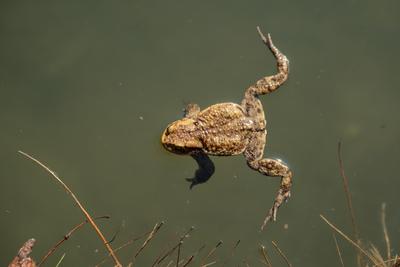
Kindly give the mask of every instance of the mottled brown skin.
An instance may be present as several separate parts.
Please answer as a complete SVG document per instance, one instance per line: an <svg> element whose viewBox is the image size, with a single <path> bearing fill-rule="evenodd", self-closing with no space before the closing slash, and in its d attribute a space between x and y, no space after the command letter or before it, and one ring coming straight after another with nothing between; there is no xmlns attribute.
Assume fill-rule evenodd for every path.
<svg viewBox="0 0 400 267"><path fill-rule="evenodd" d="M161 137L161 141L165 148L174 153L191 155L198 163L200 168L196 173L196 175L208 166L211 170L202 172L209 177L214 171L214 166L206 155L225 156L237 155L243 153L247 161L249 167L267 176L281 177L281 184L273 205L263 223L261 230L269 220L275 221L278 208L290 197L290 190L292 183L292 172L283 162L277 159L262 158L267 135L266 122L262 105L259 99L259 95L263 95L274 91L287 80L289 71L289 60L273 44L270 35L265 37L257 26L261 38L276 58L277 62L278 73L261 79L247 89L241 105L233 103L222 103L213 105L201 111L197 104L189 104L186 109L185 117L168 125Z"/></svg>

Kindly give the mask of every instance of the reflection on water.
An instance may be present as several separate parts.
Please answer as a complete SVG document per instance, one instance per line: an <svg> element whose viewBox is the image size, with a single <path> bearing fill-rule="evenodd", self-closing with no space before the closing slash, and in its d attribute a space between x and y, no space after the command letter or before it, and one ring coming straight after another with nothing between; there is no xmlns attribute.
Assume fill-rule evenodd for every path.
<svg viewBox="0 0 400 267"><path fill-rule="evenodd" d="M22 243L32 237L37 239L33 257L38 258L83 218L64 191L39 168L16 153L19 149L34 155L54 169L74 191L94 216L111 215L111 220L98 222L108 238L116 237L112 245L117 247L132 238L152 229L156 222L164 220L165 224L137 261L137 265L148 266L164 251L176 244L180 236L192 226L196 228L181 248L182 257L189 256L206 244L197 265L220 240L225 241L209 260L219 260L229 266L246 263L253 267L259 264L259 244L265 244L274 265L279 266L283 260L274 251L270 241L275 240L294 266L337 266L338 260L330 228L319 218L321 213L347 233L352 233L338 168L336 149L338 139L343 141L343 158L353 196L354 207L362 237L384 248L379 219L381 202L387 202L387 220L389 235L398 236L400 217L396 212L398 180L397 172L400 126L398 102L399 97L397 67L399 41L399 2L352 1L325 3L310 1L299 3L166 2L80 3L47 1L41 4L25 2L1 3L0 96L0 152L2 248L1 265L8 264ZM268 142L264 156L283 158L295 172L291 201L280 210L278 221L260 233L258 227L274 197L279 180L262 176L248 168L243 157L214 157L215 173L209 181L190 190L186 181L197 170L196 162L191 158L167 153L160 144L160 134L169 122L179 118L185 103L197 103L202 107L221 102L241 102L245 88L260 78L275 71L274 60L257 37L256 25L273 34L275 44L286 53L291 62L289 81L275 93L261 97L268 121ZM47 263L54 266L65 251L64 266L97 264L105 252L100 242L89 227L84 227L65 243ZM352 246L338 238L346 266L354 264L355 254ZM119 251L121 259L128 263L140 244ZM392 238L393 251L398 251L399 241Z"/></svg>

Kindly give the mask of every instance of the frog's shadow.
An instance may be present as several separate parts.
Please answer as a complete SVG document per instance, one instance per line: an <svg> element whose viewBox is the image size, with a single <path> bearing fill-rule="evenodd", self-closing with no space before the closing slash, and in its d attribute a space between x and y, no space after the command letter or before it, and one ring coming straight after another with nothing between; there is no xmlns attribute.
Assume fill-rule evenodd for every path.
<svg viewBox="0 0 400 267"><path fill-rule="evenodd" d="M187 181L191 183L189 188L191 189L196 185L204 183L208 181L215 171L215 167L213 163L209 157L204 153L199 152L197 153L192 153L191 156L197 162L198 166L198 168L195 173L193 178L186 178L186 182Z"/></svg>

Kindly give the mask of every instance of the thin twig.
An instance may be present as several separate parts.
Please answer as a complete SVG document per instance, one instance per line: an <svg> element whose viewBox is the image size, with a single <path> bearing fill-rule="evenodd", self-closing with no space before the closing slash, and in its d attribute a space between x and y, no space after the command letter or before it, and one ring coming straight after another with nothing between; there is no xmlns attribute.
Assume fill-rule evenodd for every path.
<svg viewBox="0 0 400 267"><path fill-rule="evenodd" d="M191 261L192 263L193 258L194 260L194 255L191 255L188 259L182 266L183 267L184 267L188 266Z"/></svg>
<svg viewBox="0 0 400 267"><path fill-rule="evenodd" d="M177 267L179 266L180 255L181 247L183 243L183 241L180 241L179 243L177 255L176 266Z"/></svg>
<svg viewBox="0 0 400 267"><path fill-rule="evenodd" d="M223 244L223 242L221 239L212 250L208 253L206 257L202 260L200 265L203 266L207 266L203 264L213 253L214 255L214 253L219 246Z"/></svg>
<svg viewBox="0 0 400 267"><path fill-rule="evenodd" d="M99 228L96 224L91 216L83 206L80 202L76 196L71 190L61 179L57 174L44 164L32 156L22 151L17 152L21 154L33 161L44 169L63 186L66 191L70 194L74 201L78 206L89 222L99 237L102 241L104 245L109 252L113 259L115 263L115 266L119 267L123 267L122 266L118 258L114 252L111 246L108 242Z"/></svg>
<svg viewBox="0 0 400 267"><path fill-rule="evenodd" d="M391 257L391 248L390 241L387 228L386 221L386 203L382 203L381 208L381 220L384 236L387 252L387 259L390 259Z"/></svg>
<svg viewBox="0 0 400 267"><path fill-rule="evenodd" d="M64 258L66 254L65 252L61 257L57 264L56 263L56 267L59 267Z"/></svg>
<svg viewBox="0 0 400 267"><path fill-rule="evenodd" d="M63 238L56 243L46 254L37 265L38 267L42 265L58 248L63 243L69 239L74 232L78 230L83 226L88 223L88 220L85 220L72 228L67 234L63 236ZM111 217L107 216L100 216L93 219L108 219Z"/></svg>
<svg viewBox="0 0 400 267"><path fill-rule="evenodd" d="M235 253L236 248L238 247L241 241L240 238L239 241L238 239L232 248L230 254L227 259L223 262L221 266L225 266L233 257Z"/></svg>
<svg viewBox="0 0 400 267"><path fill-rule="evenodd" d="M343 267L344 267L344 264L340 249L339 245L338 244L337 239L334 233L332 233L332 234L335 244L339 259L340 259L341 265Z"/></svg>
<svg viewBox="0 0 400 267"><path fill-rule="evenodd" d="M153 229L150 233L147 238L144 242L141 247L136 253L134 257L135 260L140 253L147 245L155 235L164 223L164 221L159 222L161 223L156 223L156 224Z"/></svg>
<svg viewBox="0 0 400 267"><path fill-rule="evenodd" d="M338 158L340 173L341 177L342 177L345 194L347 202L347 204L350 214L352 223L353 231L354 238L359 245L361 245L361 242L359 236L359 232L355 217L355 214L352 202L351 191L350 193L348 178L345 173L344 168L344 166L341 154L341 143L339 140L338 145L338 151L337 149ZM362 258L360 252L357 253L357 258L358 266L360 266L364 265L362 262Z"/></svg>
<svg viewBox="0 0 400 267"><path fill-rule="evenodd" d="M272 267L272 265L267 253L264 245L261 244L260 246L260 250L261 254L262 255L264 260L263 262L266 266L271 267Z"/></svg>
<svg viewBox="0 0 400 267"><path fill-rule="evenodd" d="M379 263L375 261L375 259L368 253L358 244L351 239L345 234L335 226L327 219L321 214L320 213L320 217L334 230L338 233L350 243L355 247L370 260L373 264L378 265L379 265Z"/></svg>
<svg viewBox="0 0 400 267"><path fill-rule="evenodd" d="M114 249L114 252L116 252L132 244L136 241L141 239L149 234L152 231L149 231L145 233L138 237L136 237L132 239L120 246ZM99 263L94 266L97 267L101 265L106 262L106 261L110 255L111 254L107 254L107 256L102 259Z"/></svg>
<svg viewBox="0 0 400 267"><path fill-rule="evenodd" d="M217 261L212 261L214 262L211 262L207 264L202 265L199 267L206 267L211 266L217 263L215 262Z"/></svg>
<svg viewBox="0 0 400 267"><path fill-rule="evenodd" d="M191 255L188 259L183 265L182 267L185 267L189 265L189 263L191 263L196 255L198 255L205 247L205 245L202 245L195 253Z"/></svg>
<svg viewBox="0 0 400 267"><path fill-rule="evenodd" d="M162 256L157 257L157 258L155 261L152 266L154 266L158 265L164 260L172 254L178 247L185 238L189 237L190 232L191 232L195 229L193 225L192 227L183 234L180 238L177 244L169 250Z"/></svg>
<svg viewBox="0 0 400 267"><path fill-rule="evenodd" d="M400 258L398 256L394 256L396 257L386 260L384 260L383 263L389 263L393 262L393 265L389 265L392 267L399 267L400 265ZM379 266L378 265L374 265L371 267L381 267L380 265L382 265L381 262ZM387 266L385 265L384 265L385 267Z"/></svg>
<svg viewBox="0 0 400 267"><path fill-rule="evenodd" d="M285 261L288 266L291 267L292 267L292 266L289 261L285 254L283 252L278 246L276 242L272 241L271 241L274 247Z"/></svg>
<svg viewBox="0 0 400 267"><path fill-rule="evenodd" d="M379 263L379 267L387 267L385 263L385 261L377 248L372 244L371 243L371 248L369 249L370 253L370 254L376 261L377 262Z"/></svg>

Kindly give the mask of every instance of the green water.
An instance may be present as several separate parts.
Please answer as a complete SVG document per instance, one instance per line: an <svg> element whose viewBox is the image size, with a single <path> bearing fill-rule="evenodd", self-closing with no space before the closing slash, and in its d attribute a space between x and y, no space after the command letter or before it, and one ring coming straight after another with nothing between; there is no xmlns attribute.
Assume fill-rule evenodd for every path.
<svg viewBox="0 0 400 267"><path fill-rule="evenodd" d="M98 222L109 240L117 233L113 246L117 247L151 229L157 221L165 220L165 224L155 238L138 258L136 266L150 266L158 255L175 245L181 234L192 226L197 227L181 248L181 257L187 257L201 246L206 245L193 266L199 266L201 260L220 239L225 242L208 261L219 260L217 266L260 266L259 244L266 245L274 266L286 266L270 244L276 241L294 266L340 266L330 228L318 216L323 214L345 232L351 234L351 227L337 161L337 142L343 142L343 159L350 183L357 220L363 240L372 242L385 252L379 215L381 203L387 202L387 220L394 250L399 251L400 216L398 212L400 111L400 76L398 72L400 37L400 3L395 1L88 1L84 3L76 1L2 1L0 5L0 223L0 265L5 267L25 240L32 237L38 239L32 255L37 259L76 224L83 220L82 215L62 188L39 167L17 153L20 149L42 160L62 177L93 215L110 215L111 219ZM185 103L194 102L203 107L220 102L240 102L246 87L261 77L275 72L275 60L259 40L256 25L271 33L276 45L290 58L291 70L289 81L275 93L261 97L268 120L268 142L264 156L281 158L289 163L295 174L291 200L280 209L277 221L260 234L259 227L272 202L279 184L278 179L265 177L248 168L243 157L213 158L217 171L209 181L190 190L185 179L194 173L196 165L192 158L170 154L161 147L159 140L162 131L169 122L180 117ZM105 250L91 228L85 227L73 235L49 260L47 266L55 266L62 254L67 253L61 266L93 266L103 257ZM347 242L338 237L346 266L355 266L355 252ZM118 253L123 263L128 263L138 249L139 243ZM232 247L238 240L242 240L231 258Z"/></svg>

